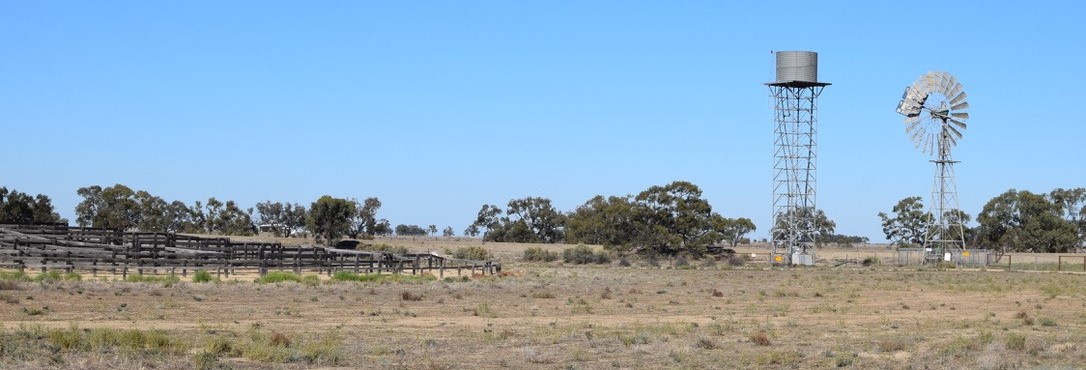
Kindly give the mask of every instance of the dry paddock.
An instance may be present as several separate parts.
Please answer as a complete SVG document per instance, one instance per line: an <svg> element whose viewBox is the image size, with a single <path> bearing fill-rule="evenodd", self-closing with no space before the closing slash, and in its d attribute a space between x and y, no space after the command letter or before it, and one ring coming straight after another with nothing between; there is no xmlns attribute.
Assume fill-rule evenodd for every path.
<svg viewBox="0 0 1086 370"><path fill-rule="evenodd" d="M96 280L84 275L82 281L11 282L0 285L0 317L6 344L0 346L0 368L154 368L158 369L217 368L251 369L280 368L683 368L959 368L963 369L1046 368L1082 368L1086 363L1086 275L1048 272L937 269L880 265L776 269L756 264L737 266L695 260L683 268L655 267L636 260L632 267L508 262L504 276L468 279L341 282L256 284L248 277L216 283L134 283ZM95 340L119 329L164 337L165 350L148 343L129 346L126 341ZM515 245L500 245L496 254L516 257Z"/></svg>

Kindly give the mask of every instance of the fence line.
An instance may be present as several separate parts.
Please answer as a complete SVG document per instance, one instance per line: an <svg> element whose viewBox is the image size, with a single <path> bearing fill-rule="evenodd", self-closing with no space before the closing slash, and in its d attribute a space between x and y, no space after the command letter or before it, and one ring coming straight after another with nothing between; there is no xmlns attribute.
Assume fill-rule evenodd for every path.
<svg viewBox="0 0 1086 370"><path fill-rule="evenodd" d="M279 243L247 242L234 242L227 238L202 237L172 233L138 232L126 232L114 229L75 227L59 224L23 225L5 225L0 225L0 268L37 269L44 272L50 269L89 271L93 274L106 271L126 277L131 271L140 274L166 272L186 276L190 270L203 269L226 277L239 271L257 271L261 276L271 270L314 271L330 275L337 271L350 271L356 273L405 273L418 274L436 272L441 277L455 269L458 276L464 273L492 275L501 272L501 264L495 261L486 261L455 259L432 253L412 253L404 254L340 249L317 246L286 246Z"/></svg>

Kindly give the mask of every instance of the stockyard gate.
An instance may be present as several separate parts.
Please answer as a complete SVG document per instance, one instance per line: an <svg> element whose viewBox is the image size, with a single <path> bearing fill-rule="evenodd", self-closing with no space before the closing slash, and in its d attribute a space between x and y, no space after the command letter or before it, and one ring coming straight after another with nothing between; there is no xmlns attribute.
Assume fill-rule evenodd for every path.
<svg viewBox="0 0 1086 370"><path fill-rule="evenodd" d="M201 269L225 277L242 272L255 272L263 276L270 270L314 271L331 275L338 270L359 273L419 274L430 273L441 277L454 273L458 276L478 274L491 275L501 272L500 262L456 259L432 253L415 253L397 254L381 252L341 249L319 246L287 246L280 243L246 242L233 242L229 238L203 237L172 233L128 232L114 229L73 227L63 224L14 225L0 223L0 268L24 270L39 270L88 271L95 275L99 273L120 274L124 279L130 274L179 274L185 277L191 271Z"/></svg>

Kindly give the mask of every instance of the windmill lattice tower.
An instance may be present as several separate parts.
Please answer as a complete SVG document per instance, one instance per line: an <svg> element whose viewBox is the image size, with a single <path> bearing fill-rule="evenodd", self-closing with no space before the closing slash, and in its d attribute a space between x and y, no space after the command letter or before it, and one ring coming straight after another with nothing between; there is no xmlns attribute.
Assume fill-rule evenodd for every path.
<svg viewBox="0 0 1086 370"><path fill-rule="evenodd" d="M929 207L934 217L924 238L925 262L950 261L953 255L960 255L965 250L964 227L962 218L958 213L959 207L954 166L958 161L953 160L952 149L962 137L969 115L966 111L969 107L966 94L961 83L949 73L937 71L924 74L913 84L907 87L896 111L905 116L906 133L919 150L934 157L935 173L931 194L933 199Z"/></svg>

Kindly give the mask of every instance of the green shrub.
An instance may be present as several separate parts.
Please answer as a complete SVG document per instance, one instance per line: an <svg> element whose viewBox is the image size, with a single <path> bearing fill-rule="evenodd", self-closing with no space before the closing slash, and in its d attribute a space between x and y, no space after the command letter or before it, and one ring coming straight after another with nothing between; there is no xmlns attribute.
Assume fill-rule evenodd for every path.
<svg viewBox="0 0 1086 370"><path fill-rule="evenodd" d="M301 347L301 356L307 363L317 365L326 365L335 366L344 364L344 356L342 348L342 343L336 336L331 336L320 340L307 343Z"/></svg>
<svg viewBox="0 0 1086 370"><path fill-rule="evenodd" d="M869 256L862 260L861 265L867 267L867 266L871 266L878 265L880 261L879 260L878 258L873 256Z"/></svg>
<svg viewBox="0 0 1086 370"><path fill-rule="evenodd" d="M33 281L38 282L48 282L64 280L60 272L56 270L50 270L39 274L34 277Z"/></svg>
<svg viewBox="0 0 1086 370"><path fill-rule="evenodd" d="M307 285L311 286L315 286L320 284L320 277L317 275L307 275L302 278L301 282Z"/></svg>
<svg viewBox="0 0 1086 370"><path fill-rule="evenodd" d="M541 247L530 247L525 250L523 260L526 261L532 261L551 262L555 261L559 259L559 255L557 252L551 251L546 250Z"/></svg>
<svg viewBox="0 0 1086 370"><path fill-rule="evenodd" d="M259 278L255 280L256 283L265 284L269 283L292 282L302 282L302 276L294 273L281 271L272 271Z"/></svg>
<svg viewBox="0 0 1086 370"><path fill-rule="evenodd" d="M564 262L576 264L592 264L590 263L604 264L610 262L610 257L605 251L598 252L594 252L592 248L582 244L580 244L572 248L568 248L563 251L562 255Z"/></svg>
<svg viewBox="0 0 1086 370"><path fill-rule="evenodd" d="M212 276L209 272L203 269L197 269L194 274L192 280L195 283L202 283L211 282L217 280L216 278Z"/></svg>
<svg viewBox="0 0 1086 370"><path fill-rule="evenodd" d="M1017 333L1009 333L1006 337L1006 348L1013 350L1021 350L1025 349L1026 339L1025 335Z"/></svg>
<svg viewBox="0 0 1086 370"><path fill-rule="evenodd" d="M202 352L197 354L193 358L193 368L197 370L213 370L220 369L224 368L219 362L218 356L216 354L207 352Z"/></svg>
<svg viewBox="0 0 1086 370"><path fill-rule="evenodd" d="M211 338L205 343L204 350L206 353L210 353L214 355L222 355L231 357L240 356L241 352L237 345L229 339L220 336L216 336Z"/></svg>
<svg viewBox="0 0 1086 370"><path fill-rule="evenodd" d="M134 274L128 275L125 281L132 283L161 283L167 285L175 284L180 282L180 278L172 274L159 276L153 275Z"/></svg>
<svg viewBox="0 0 1086 370"><path fill-rule="evenodd" d="M477 246L472 246L468 247L462 247L458 248L451 253L454 259L474 260L485 261L493 258L492 254L484 248Z"/></svg>
<svg viewBox="0 0 1086 370"><path fill-rule="evenodd" d="M6 272L0 271L0 281L31 281L31 278L23 271Z"/></svg>

